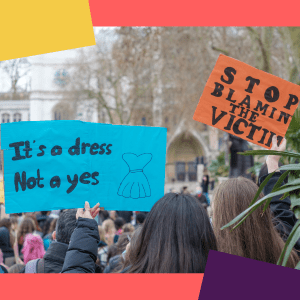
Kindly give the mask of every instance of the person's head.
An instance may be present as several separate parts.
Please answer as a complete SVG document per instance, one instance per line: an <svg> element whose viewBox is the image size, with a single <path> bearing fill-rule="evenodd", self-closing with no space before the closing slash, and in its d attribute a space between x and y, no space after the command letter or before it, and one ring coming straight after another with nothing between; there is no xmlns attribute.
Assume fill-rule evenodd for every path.
<svg viewBox="0 0 300 300"><path fill-rule="evenodd" d="M36 259L43 258L45 251L43 241L41 237L39 235L35 234L26 234L24 244L21 252L23 253L24 261L25 264L30 261Z"/></svg>
<svg viewBox="0 0 300 300"><path fill-rule="evenodd" d="M105 231L102 226L98 225L98 230L100 238L100 241L104 242L105 244L106 242L105 235Z"/></svg>
<svg viewBox="0 0 300 300"><path fill-rule="evenodd" d="M137 241L134 245L130 245L129 259L131 266L128 272L133 273L204 273L209 250L217 250L216 239L206 212L199 201L190 195L180 194L167 194L154 204L143 225Z"/></svg>
<svg viewBox="0 0 300 300"><path fill-rule="evenodd" d="M116 219L118 216L116 212L117 211L109 211L109 215L112 220L116 220Z"/></svg>
<svg viewBox="0 0 300 300"><path fill-rule="evenodd" d="M50 214L50 212L48 211L41 211L41 215L46 216Z"/></svg>
<svg viewBox="0 0 300 300"><path fill-rule="evenodd" d="M42 230L39 225L35 214L31 213L29 214L27 214L26 217L31 218L34 222L36 229L34 229L40 232L42 232Z"/></svg>
<svg viewBox="0 0 300 300"><path fill-rule="evenodd" d="M122 258L122 266L121 270L123 270L127 267L131 265L130 259L130 255L129 255L131 246L134 250L137 246L137 242L139 238L139 235L141 231L142 227L140 225L132 234L130 241L127 245L125 251L126 249L126 252L124 256Z"/></svg>
<svg viewBox="0 0 300 300"><path fill-rule="evenodd" d="M143 213L138 213L136 216L136 220L137 224L143 224L146 218L146 215Z"/></svg>
<svg viewBox="0 0 300 300"><path fill-rule="evenodd" d="M60 243L69 244L71 236L73 232L76 227L76 211L75 209L71 209L69 210L65 210L61 212L56 225L56 231L53 232L53 239Z"/></svg>
<svg viewBox="0 0 300 300"><path fill-rule="evenodd" d="M24 265L22 264L15 264L8 269L8 273L20 273L20 272L24 267Z"/></svg>
<svg viewBox="0 0 300 300"><path fill-rule="evenodd" d="M49 232L50 234L50 227L51 223L53 220L52 218L48 218L45 223L43 227L43 237L47 235Z"/></svg>
<svg viewBox="0 0 300 300"><path fill-rule="evenodd" d="M14 216L12 217L10 217L11 224L11 228L12 230L16 230L18 227L18 218Z"/></svg>
<svg viewBox="0 0 300 300"><path fill-rule="evenodd" d="M231 221L237 216L248 208L250 203L253 199L258 190L258 186L252 181L242 177L232 178L219 185L214 195L213 208L213 225L217 240L219 251L231 254L266 262L276 264L279 257L284 246L284 243L279 234L276 230L272 221L271 212L269 208L263 213L264 204L256 210L238 227L231 231L232 228L220 229L225 225ZM295 267L295 260L298 260L297 255L293 252L293 259L290 259L288 266ZM259 199L265 196L261 193Z"/></svg>
<svg viewBox="0 0 300 300"><path fill-rule="evenodd" d="M115 219L114 224L117 231L121 229L122 229L123 225L126 223L124 219L119 217Z"/></svg>
<svg viewBox="0 0 300 300"><path fill-rule="evenodd" d="M110 246L111 249L109 249L108 254L108 262L110 258L117 255L122 255L120 260L118 261L118 265L114 268L113 272L119 272L122 270L125 260L124 262L123 252L127 249L128 245L130 242L133 235L133 233L131 232L127 232L125 233L121 234L116 244L115 243L115 247Z"/></svg>
<svg viewBox="0 0 300 300"><path fill-rule="evenodd" d="M109 218L109 212L105 210L104 211L100 210L99 215L103 221L104 221Z"/></svg>
<svg viewBox="0 0 300 300"><path fill-rule="evenodd" d="M131 232L128 232L121 234L116 244L117 248L117 253L116 255L122 254L125 250L127 245L130 241L133 233Z"/></svg>
<svg viewBox="0 0 300 300"><path fill-rule="evenodd" d="M135 230L134 226L130 223L127 223L123 225L122 230L123 228L123 233L134 232Z"/></svg>
<svg viewBox="0 0 300 300"><path fill-rule="evenodd" d="M0 228L2 227L6 227L10 232L12 224L10 219L6 218L5 218L1 220L0 221Z"/></svg>
<svg viewBox="0 0 300 300"><path fill-rule="evenodd" d="M105 232L105 234L114 234L116 229L114 223L114 221L110 219L106 219L108 220L103 221L102 226Z"/></svg>
<svg viewBox="0 0 300 300"><path fill-rule="evenodd" d="M112 244L114 245L109 246L107 252L107 264L111 258L117 255L118 255L118 249L116 245L117 244Z"/></svg>
<svg viewBox="0 0 300 300"><path fill-rule="evenodd" d="M22 245L24 241L25 235L31 233L33 233L36 229L35 223L34 222L32 218L26 217L21 223L19 227L17 239L19 244Z"/></svg>
<svg viewBox="0 0 300 300"><path fill-rule="evenodd" d="M187 186L183 186L182 191L183 194L188 194L189 193L188 188Z"/></svg>
<svg viewBox="0 0 300 300"><path fill-rule="evenodd" d="M196 195L199 196L201 196L203 189L202 191L202 187L197 187L196 191Z"/></svg>
<svg viewBox="0 0 300 300"><path fill-rule="evenodd" d="M8 228L4 226L0 227L0 248L2 251L5 259L6 255L6 252L10 250L12 250L12 246L11 242L10 233Z"/></svg>

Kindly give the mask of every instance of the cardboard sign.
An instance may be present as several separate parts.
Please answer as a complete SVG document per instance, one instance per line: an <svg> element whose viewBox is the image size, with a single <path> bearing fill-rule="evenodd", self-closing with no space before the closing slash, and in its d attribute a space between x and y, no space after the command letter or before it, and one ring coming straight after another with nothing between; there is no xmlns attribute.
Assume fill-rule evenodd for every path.
<svg viewBox="0 0 300 300"><path fill-rule="evenodd" d="M164 194L165 161L166 157L166 128L161 128L138 126L127 126L104 124L87 123L79 121L43 121L39 122L21 122L2 124L1 132L2 136L2 147L4 154L4 165L5 205L7 213L29 212L84 207L84 201L88 200L92 206L99 202L101 206L108 210L130 210L149 211L155 202L161 198Z"/></svg>
<svg viewBox="0 0 300 300"><path fill-rule="evenodd" d="M286 81L275 76L259 70L237 60L231 58L224 55L220 55L214 68L208 80L193 117L195 120L217 128L268 149L271 148L272 137L277 134L279 143L285 135L294 113L298 105L300 94L300 86Z"/></svg>

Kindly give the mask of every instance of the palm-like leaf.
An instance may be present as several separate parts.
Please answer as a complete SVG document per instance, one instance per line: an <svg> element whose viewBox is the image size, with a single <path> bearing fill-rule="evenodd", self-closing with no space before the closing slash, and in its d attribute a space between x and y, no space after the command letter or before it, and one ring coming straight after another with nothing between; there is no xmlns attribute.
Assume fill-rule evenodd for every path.
<svg viewBox="0 0 300 300"><path fill-rule="evenodd" d="M289 196L291 200L291 208L295 214L295 215L298 220L288 238L277 264L285 266L294 246L300 237L300 168L300 164L293 163L280 167L279 170L285 171L280 177L269 194L258 200L259 195L269 180L274 174L274 172L268 175L261 184L254 198L247 209L221 228L222 230L231 226L235 225L232 230L236 228L242 224L250 214L254 212L259 207L264 204L265 204L263 211L265 211L269 205L273 197L283 194L282 199ZM244 152L238 154L245 155L274 155L292 158L294 160L300 158L300 154L287 151L258 150ZM283 181L289 175L288 183L282 185ZM300 114L298 110L297 118L300 120ZM300 269L300 262L296 267L296 269ZM300 134L299 136L299 151L300 149Z"/></svg>

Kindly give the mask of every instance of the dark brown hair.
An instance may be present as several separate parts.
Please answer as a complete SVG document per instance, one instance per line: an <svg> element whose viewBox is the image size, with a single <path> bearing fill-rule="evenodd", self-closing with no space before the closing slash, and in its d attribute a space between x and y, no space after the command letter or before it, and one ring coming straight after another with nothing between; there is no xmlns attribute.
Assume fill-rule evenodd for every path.
<svg viewBox="0 0 300 300"><path fill-rule="evenodd" d="M139 226L133 233L131 238L129 248L125 255L125 260L123 256L121 260L121 267L120 272L121 272L126 268L131 266L130 255L129 255L131 247L132 249L136 249L138 240L139 240L139 236L141 232L142 226Z"/></svg>
<svg viewBox="0 0 300 300"><path fill-rule="evenodd" d="M36 229L34 229L40 232L42 232L42 231L39 225L35 214L26 214L26 219L27 217L30 218L34 221Z"/></svg>
<svg viewBox="0 0 300 300"><path fill-rule="evenodd" d="M0 227L5 227L10 231L11 229L11 224L12 226L11 221L11 220L7 218L3 218L5 219L0 220Z"/></svg>
<svg viewBox="0 0 300 300"><path fill-rule="evenodd" d="M260 261L276 264L280 256L282 250L284 246L284 242L275 228L272 222L271 212L269 208L263 213L264 204L256 210L238 227L231 231L232 228L220 229L249 207L250 202L253 200L259 187L251 180L241 177L229 179L221 184L217 189L214 196L213 205L213 225L218 245L218 251L253 259ZM294 268L299 258L294 250L291 257L288 262L287 266ZM259 200L264 196L262 192L259 197Z"/></svg>
<svg viewBox="0 0 300 300"><path fill-rule="evenodd" d="M52 233L56 230L56 226L58 219L56 218L54 218L51 222L50 226L49 231L48 233Z"/></svg>
<svg viewBox="0 0 300 300"><path fill-rule="evenodd" d="M17 238L19 244L22 245L24 241L25 237L25 235L29 233L33 233L36 229L35 223L34 222L32 218L28 217L28 218L26 217L21 223L19 227Z"/></svg>
<svg viewBox="0 0 300 300"><path fill-rule="evenodd" d="M143 225L136 241L131 245L130 243L129 259L131 266L128 271L130 273L204 273L208 255L210 249L217 250L216 241L208 216L204 209L197 199L187 194L179 194L169 193L154 204Z"/></svg>

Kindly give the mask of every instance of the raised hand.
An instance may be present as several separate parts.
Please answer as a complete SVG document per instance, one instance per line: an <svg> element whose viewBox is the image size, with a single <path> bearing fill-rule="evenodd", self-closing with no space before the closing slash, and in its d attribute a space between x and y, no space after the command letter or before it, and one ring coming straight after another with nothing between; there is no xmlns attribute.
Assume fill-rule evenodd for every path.
<svg viewBox="0 0 300 300"><path fill-rule="evenodd" d="M266 162L268 169L268 173L271 173L277 170L279 167L278 162L279 164L280 156L274 155L268 155ZM284 137L279 147L277 144L277 136L274 135L272 139L272 145L271 150L278 151L285 151L286 149L286 140Z"/></svg>
<svg viewBox="0 0 300 300"><path fill-rule="evenodd" d="M86 200L84 210L81 208L78 209L76 215L77 220L79 217L83 218L94 219L96 217L100 210L99 206L101 205L98 203L91 209L89 204Z"/></svg>

